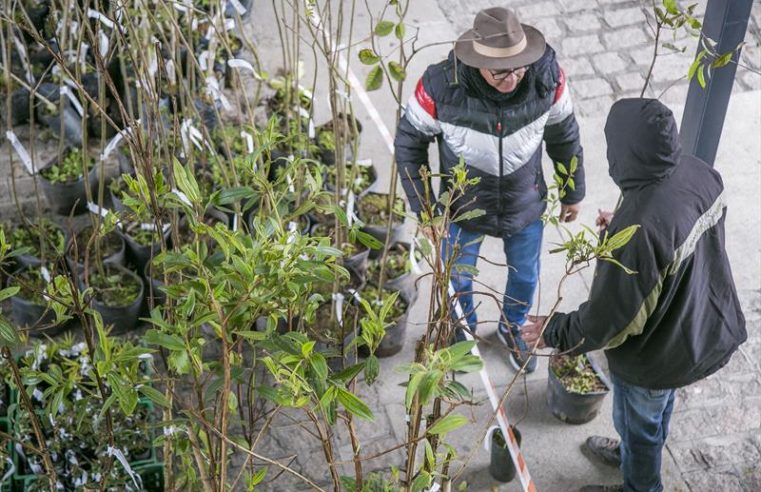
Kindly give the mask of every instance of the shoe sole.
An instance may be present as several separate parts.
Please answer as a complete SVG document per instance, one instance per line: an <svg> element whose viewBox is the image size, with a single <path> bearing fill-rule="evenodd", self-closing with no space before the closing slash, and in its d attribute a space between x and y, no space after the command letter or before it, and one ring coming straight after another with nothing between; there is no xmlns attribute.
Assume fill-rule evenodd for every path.
<svg viewBox="0 0 761 492"><path fill-rule="evenodd" d="M507 347L510 352L508 356L508 361L509 359L510 364L514 369L517 373L521 370L521 366L517 364L514 357L512 352L513 348L508 344L507 340L503 334L501 330L497 329L497 335L498 339ZM525 371L528 372L530 371Z"/></svg>

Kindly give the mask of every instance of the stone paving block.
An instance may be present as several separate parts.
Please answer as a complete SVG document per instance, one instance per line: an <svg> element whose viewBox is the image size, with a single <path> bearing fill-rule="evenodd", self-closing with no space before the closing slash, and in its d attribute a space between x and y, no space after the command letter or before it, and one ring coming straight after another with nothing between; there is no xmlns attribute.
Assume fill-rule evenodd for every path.
<svg viewBox="0 0 761 492"><path fill-rule="evenodd" d="M761 396L761 379L757 373L744 375L732 375L719 371L720 376L715 375L682 389L678 390L678 397L686 407L700 406L705 407L725 404L730 401L736 401L743 397Z"/></svg>
<svg viewBox="0 0 761 492"><path fill-rule="evenodd" d="M592 12L587 13L582 13L564 17L563 21L571 34L587 31L596 31L601 29L602 25L599 19L599 14Z"/></svg>
<svg viewBox="0 0 761 492"><path fill-rule="evenodd" d="M627 64L618 53L613 52L609 53L600 53L591 57L594 65L596 67L599 74L608 78L613 74L621 71L627 68Z"/></svg>
<svg viewBox="0 0 761 492"><path fill-rule="evenodd" d="M744 90L761 90L761 75L747 71L746 71L740 75L740 79L744 85Z"/></svg>
<svg viewBox="0 0 761 492"><path fill-rule="evenodd" d="M615 28L633 24L642 24L645 20L645 14L642 8L638 7L629 8L618 10L606 10L604 13L604 20L610 27Z"/></svg>
<svg viewBox="0 0 761 492"><path fill-rule="evenodd" d="M612 94L613 90L609 82L602 78L593 78L595 79L576 80L571 88L574 94L575 100L588 99Z"/></svg>
<svg viewBox="0 0 761 492"><path fill-rule="evenodd" d="M632 91L636 91L636 94L639 94L644 84L645 80L641 74L629 72L622 75L618 75L614 78L620 90L626 93Z"/></svg>
<svg viewBox="0 0 761 492"><path fill-rule="evenodd" d="M542 18L530 22L530 24L542 32L549 44L553 46L560 43L563 32L556 20L549 18Z"/></svg>
<svg viewBox="0 0 761 492"><path fill-rule="evenodd" d="M520 19L524 22L530 23L531 20L542 17L550 17L555 18L559 16L560 12L560 7L558 3L554 1L544 1L546 2L532 3L514 8Z"/></svg>
<svg viewBox="0 0 761 492"><path fill-rule="evenodd" d="M757 464L749 464L736 466L737 473L745 491L750 492L756 492L761 490L761 466Z"/></svg>
<svg viewBox="0 0 761 492"><path fill-rule="evenodd" d="M704 470L716 470L731 466L736 463L757 463L761 458L761 452L752 439L739 434L720 437L710 437L682 443L669 444L669 449L674 457L682 473Z"/></svg>
<svg viewBox="0 0 761 492"><path fill-rule="evenodd" d="M675 411L672 415L671 421L669 427L669 432L668 439L669 443L676 443L682 441L690 441L701 435L709 436L713 436L719 433L719 429L711 414L707 410L700 408L695 409L688 409L684 411Z"/></svg>
<svg viewBox="0 0 761 492"><path fill-rule="evenodd" d="M626 50L626 55L628 55L633 61L637 66L648 68L652 60L654 47L651 45L649 46L641 47L636 49ZM658 67L658 61L656 61L656 70Z"/></svg>
<svg viewBox="0 0 761 492"><path fill-rule="evenodd" d="M619 29L612 32L607 32L603 34L603 38L607 47L612 50L627 49L638 46L651 41L650 37L641 27L630 27L623 29Z"/></svg>
<svg viewBox="0 0 761 492"><path fill-rule="evenodd" d="M570 57L582 54L587 54L602 51L603 48L597 34L566 38L562 41L561 50L563 56Z"/></svg>
<svg viewBox="0 0 761 492"><path fill-rule="evenodd" d="M709 492L713 491L732 492L745 492L742 485L740 478L737 473L733 468L728 468L721 470L715 470L692 473L683 475L691 491L696 492Z"/></svg>
<svg viewBox="0 0 761 492"><path fill-rule="evenodd" d="M588 59L584 57L576 57L572 58L559 59L559 64L563 69L569 81L568 83L572 85L574 82L574 77L579 76L594 74L594 68Z"/></svg>
<svg viewBox="0 0 761 492"><path fill-rule="evenodd" d="M747 342L742 345L740 349L747 357L751 361L755 361L756 366L757 370L761 370L761 342Z"/></svg>
<svg viewBox="0 0 761 492"><path fill-rule="evenodd" d="M692 61L689 57L679 53L672 53L663 56L659 56L653 71L653 79L658 82L671 82L675 80L682 79L687 80L688 71Z"/></svg>
<svg viewBox="0 0 761 492"><path fill-rule="evenodd" d="M602 96L590 99L580 100L576 99L575 106L580 115L590 117L606 117L614 100L613 96Z"/></svg>
<svg viewBox="0 0 761 492"><path fill-rule="evenodd" d="M712 426L718 429L718 434L749 433L761 433L761 398L750 398L744 400L741 404L731 405L726 405L722 407L715 407L707 410L708 419ZM697 426L694 430L698 431Z"/></svg>
<svg viewBox="0 0 761 492"><path fill-rule="evenodd" d="M565 12L573 12L587 10L598 10L599 7L593 1L587 0L561 0L561 3Z"/></svg>

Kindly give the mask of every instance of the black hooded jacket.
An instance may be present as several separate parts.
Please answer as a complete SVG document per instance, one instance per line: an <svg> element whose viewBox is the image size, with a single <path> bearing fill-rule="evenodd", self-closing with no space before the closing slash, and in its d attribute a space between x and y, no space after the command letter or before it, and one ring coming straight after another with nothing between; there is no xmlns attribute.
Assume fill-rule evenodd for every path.
<svg viewBox="0 0 761 492"><path fill-rule="evenodd" d="M672 113L657 100L626 99L616 102L612 107L605 127L610 175L622 191L624 198L607 231L611 235L633 224L641 225L630 242L613 254L616 259L637 273L629 275L621 268L609 262L598 262L589 299L576 312L553 315L545 331L544 339L548 346L580 353L605 347L611 372L628 383L652 389L676 388L704 378L722 367L747 336L745 326L725 249L724 222L726 213L721 176L703 161L681 153L676 125Z"/></svg>
<svg viewBox="0 0 761 492"><path fill-rule="evenodd" d="M395 154L402 183L412 211L419 214L423 209L422 198L426 196L420 170L423 165L430 167L428 149L430 143L437 140L440 160L439 172L446 175L463 158L469 178L478 177L481 182L470 187L455 205L457 215L476 208L484 211L485 215L459 223L463 228L498 237L517 232L540 217L545 208L546 187L541 166L542 141L547 143L547 152L555 164L562 163L567 170L573 156L579 158L574 178L575 189L568 188L562 203L571 204L581 201L584 196L584 173L582 149L569 91L553 50L548 46L542 58L530 66L515 92L507 96L487 86L476 70L457 61L451 51L447 60L428 67L410 98L398 127L395 142ZM449 188L448 180L442 179L441 192Z"/></svg>

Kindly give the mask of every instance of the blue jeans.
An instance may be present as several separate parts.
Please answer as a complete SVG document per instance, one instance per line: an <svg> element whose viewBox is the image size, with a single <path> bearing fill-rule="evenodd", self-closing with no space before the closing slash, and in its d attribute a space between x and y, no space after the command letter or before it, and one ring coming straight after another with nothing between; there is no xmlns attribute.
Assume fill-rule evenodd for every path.
<svg viewBox="0 0 761 492"><path fill-rule="evenodd" d="M675 391L671 389L659 390L652 390L629 384L611 374L614 389L613 418L615 427L621 438L620 449L625 492L663 492L660 473L662 452L667 436L670 418L672 413Z"/></svg>
<svg viewBox="0 0 761 492"><path fill-rule="evenodd" d="M505 319L513 328L522 325L530 308L540 273L540 252L543 233L543 224L541 220L537 220L516 233L502 236L504 251L508 268L508 273L502 308L503 314L498 327L505 332ZM450 226L448 239L443 243L443 257L446 262L457 252L454 263L475 267L483 237L481 234L467 231L453 222ZM474 289L472 273L465 271L457 271L456 266L452 270L451 280L456 291L468 325L471 331L476 331L477 319L472 293Z"/></svg>

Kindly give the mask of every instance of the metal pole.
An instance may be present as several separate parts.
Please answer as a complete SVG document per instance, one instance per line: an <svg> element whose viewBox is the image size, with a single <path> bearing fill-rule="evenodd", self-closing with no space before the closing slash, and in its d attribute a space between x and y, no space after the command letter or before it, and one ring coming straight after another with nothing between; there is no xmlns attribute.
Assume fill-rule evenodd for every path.
<svg viewBox="0 0 761 492"><path fill-rule="evenodd" d="M726 114L727 107L737 68L736 62L740 56L739 52L734 55L732 62L723 67L712 70L711 76L706 79L706 87L702 88L694 76L690 83L680 132L681 142L685 153L694 155L713 166ZM751 11L753 0L709 0L707 6L701 34L716 42L715 50L720 55L735 49L744 40ZM699 44L696 55L703 49Z"/></svg>

